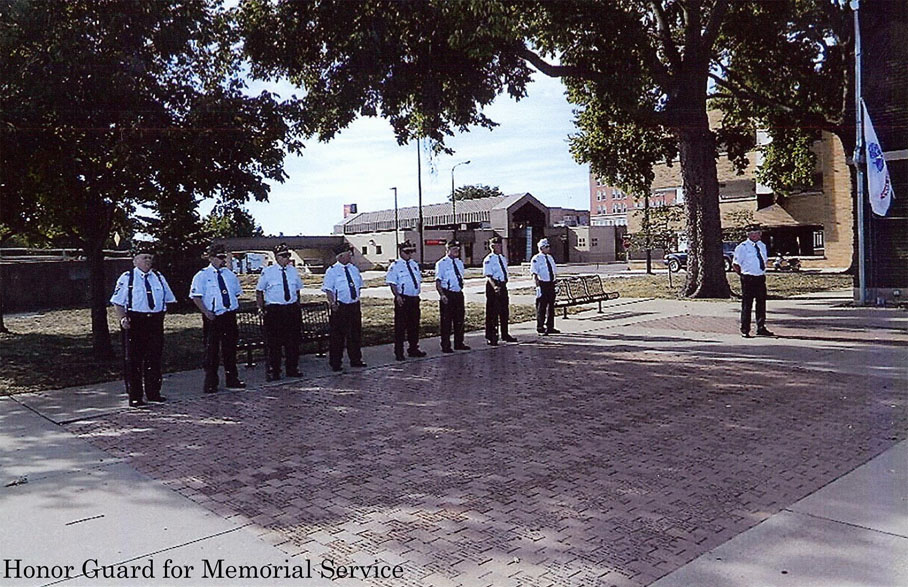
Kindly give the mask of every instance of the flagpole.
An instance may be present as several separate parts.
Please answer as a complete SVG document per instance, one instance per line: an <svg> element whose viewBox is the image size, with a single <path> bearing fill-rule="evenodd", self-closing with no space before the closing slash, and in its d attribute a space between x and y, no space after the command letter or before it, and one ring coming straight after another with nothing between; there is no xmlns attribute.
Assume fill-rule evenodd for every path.
<svg viewBox="0 0 908 587"><path fill-rule="evenodd" d="M856 123L856 139L853 159L857 174L856 180L858 247L858 286L859 290L858 305L866 305L866 276L865 253L865 210L864 185L865 181L863 147L863 116L861 70L861 36L859 16L860 0L851 0L850 5L854 15L855 45L854 51L855 59L855 101Z"/></svg>

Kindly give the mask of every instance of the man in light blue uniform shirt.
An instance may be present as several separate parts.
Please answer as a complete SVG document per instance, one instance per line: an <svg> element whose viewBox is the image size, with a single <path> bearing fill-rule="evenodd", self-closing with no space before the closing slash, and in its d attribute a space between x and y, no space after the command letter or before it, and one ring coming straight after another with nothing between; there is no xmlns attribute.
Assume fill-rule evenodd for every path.
<svg viewBox="0 0 908 587"><path fill-rule="evenodd" d="M750 338L751 316L752 307L756 301L756 336L775 336L765 327L766 313L766 301L767 295L765 269L768 258L768 252L765 244L761 241L762 231L761 227L756 224L746 226L747 239L738 244L734 252L733 265L734 271L740 275L742 292L741 333L744 338Z"/></svg>
<svg viewBox="0 0 908 587"><path fill-rule="evenodd" d="M215 393L218 389L219 380L218 376L219 354L223 359L226 388L243 389L246 384L239 379L236 361L236 348L238 337L236 314L242 289L237 276L226 266L228 256L224 244L212 244L207 251L210 264L195 275L190 288L190 298L203 315L203 336L205 348L203 363L205 374L203 393Z"/></svg>
<svg viewBox="0 0 908 587"><path fill-rule="evenodd" d="M422 357L427 354L419 348L420 303L421 283L422 278L419 265L412 257L416 250L415 246L407 240L398 246L400 252L399 257L389 268L386 278L386 282L390 287L395 299L394 310L394 345L395 359L399 361L405 360L404 351L404 338L408 340L408 356L413 357Z"/></svg>
<svg viewBox="0 0 908 587"><path fill-rule="evenodd" d="M502 254L503 245L501 237L493 236L489 242L490 253L486 256L483 262L483 274L486 278L486 299L485 332L487 344L491 346L497 346L499 327L501 334L501 340L508 342L516 342L518 339L509 335L509 299L507 285L509 280L507 259Z"/></svg>
<svg viewBox="0 0 908 587"><path fill-rule="evenodd" d="M537 290L536 306L537 322L537 333L546 335L561 332L554 328L554 306L556 294L555 284L556 274L556 267L554 259L550 253L550 244L547 238L542 238L537 245L540 252L531 259L531 269Z"/></svg>
<svg viewBox="0 0 908 587"><path fill-rule="evenodd" d="M162 402L167 400L160 393L162 384L161 365L163 346L163 323L168 303L175 303L176 299L166 280L160 272L152 269L154 251L150 243L137 243L134 249L134 268L122 274L118 279L110 303L114 305L119 321L124 352L124 379L130 407L144 407L146 402Z"/></svg>
<svg viewBox="0 0 908 587"><path fill-rule="evenodd" d="M338 372L342 370L342 360L345 347L351 367L365 367L361 351L362 321L360 298L360 293L363 283L359 270L352 263L353 252L351 246L345 243L334 248L337 261L325 273L322 289L326 294L331 308L329 348L329 363L333 371Z"/></svg>
<svg viewBox="0 0 908 587"><path fill-rule="evenodd" d="M446 243L446 255L435 264L435 281L440 301L440 335L442 352L451 354L455 350L470 350L468 346L464 344L465 306L463 289L464 285L464 265L460 258L460 242L452 240ZM451 343L452 330L454 341L453 349Z"/></svg>
<svg viewBox="0 0 908 587"><path fill-rule="evenodd" d="M273 248L277 264L264 267L256 288L257 307L263 315L267 356L266 381L281 380L281 367L282 349L284 354L286 375L292 377L300 377L298 364L301 322L301 313L299 301L299 292L302 288L302 282L295 266L291 264L291 251L286 243L280 243Z"/></svg>

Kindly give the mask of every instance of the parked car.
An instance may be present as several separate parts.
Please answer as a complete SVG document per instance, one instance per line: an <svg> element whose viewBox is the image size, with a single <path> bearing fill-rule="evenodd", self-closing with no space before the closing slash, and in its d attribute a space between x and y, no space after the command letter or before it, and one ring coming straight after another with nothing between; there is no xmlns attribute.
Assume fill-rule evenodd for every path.
<svg viewBox="0 0 908 587"><path fill-rule="evenodd" d="M687 252L670 252L664 256L663 262L669 267L670 271L675 272L686 269L687 261ZM723 242L723 254L725 271L728 272L732 270L732 264L734 253L737 243L731 242Z"/></svg>

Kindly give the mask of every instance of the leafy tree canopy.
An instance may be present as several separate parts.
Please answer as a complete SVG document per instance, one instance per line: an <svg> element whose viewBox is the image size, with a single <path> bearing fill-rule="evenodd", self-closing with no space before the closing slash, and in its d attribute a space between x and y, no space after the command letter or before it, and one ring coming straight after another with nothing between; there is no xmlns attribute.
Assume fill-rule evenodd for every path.
<svg viewBox="0 0 908 587"><path fill-rule="evenodd" d="M502 196L504 195L501 191L498 186L491 187L487 185L479 184L462 186L455 189L454 193L454 197L457 201ZM448 198L449 202L451 198L449 194Z"/></svg>
<svg viewBox="0 0 908 587"><path fill-rule="evenodd" d="M219 205L204 219L203 226L204 230L214 238L259 237L264 235L262 228L255 221L254 217L245 208L235 205Z"/></svg>
<svg viewBox="0 0 908 587"><path fill-rule="evenodd" d="M96 351L109 352L105 306L102 250L113 228L133 215L137 206L164 207L169 199L197 201L212 196L224 201L266 200L269 188L265 180L282 181L285 150L300 150L285 120L294 116L294 105L265 92L253 97L246 93L243 70L233 48L237 39L232 22L218 0L70 0L63 2L12 0L0 4L0 158L0 206L3 224L9 232L55 230L72 238L84 248L91 267L93 332Z"/></svg>

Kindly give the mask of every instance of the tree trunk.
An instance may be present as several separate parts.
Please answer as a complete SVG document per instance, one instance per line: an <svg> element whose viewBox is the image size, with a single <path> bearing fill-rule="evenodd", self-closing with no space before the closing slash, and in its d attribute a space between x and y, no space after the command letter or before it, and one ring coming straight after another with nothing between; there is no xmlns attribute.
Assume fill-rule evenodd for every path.
<svg viewBox="0 0 908 587"><path fill-rule="evenodd" d="M683 292L686 297L703 298L729 298L731 294L724 268L716 160L715 136L709 128L705 100L701 111L697 106L686 111L691 114L678 130L679 150L685 201L688 243L687 280Z"/></svg>
<svg viewBox="0 0 908 587"><path fill-rule="evenodd" d="M86 258L89 266L90 288L90 299L93 353L100 358L113 358L113 349L111 343L108 325L107 308L108 293L105 286L103 242L97 243L92 243L86 246Z"/></svg>
<svg viewBox="0 0 908 587"><path fill-rule="evenodd" d="M5 325L4 320L4 294L3 271L0 267L0 333L10 333L10 332Z"/></svg>

